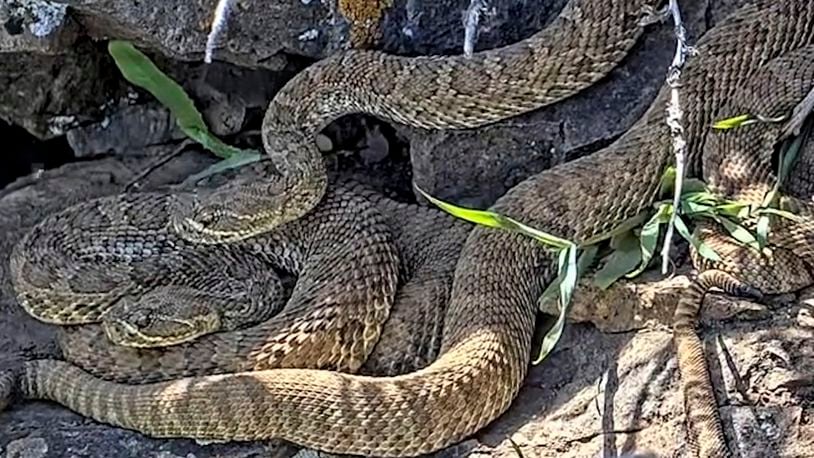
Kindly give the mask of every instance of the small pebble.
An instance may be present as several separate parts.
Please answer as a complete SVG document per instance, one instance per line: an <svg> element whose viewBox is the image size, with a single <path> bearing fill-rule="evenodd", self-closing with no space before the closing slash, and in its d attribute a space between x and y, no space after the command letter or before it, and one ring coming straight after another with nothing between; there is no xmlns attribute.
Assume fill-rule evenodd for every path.
<svg viewBox="0 0 814 458"><path fill-rule="evenodd" d="M41 458L47 455L49 448L44 438L36 437L30 437L15 440L10 442L6 447L5 458Z"/></svg>
<svg viewBox="0 0 814 458"><path fill-rule="evenodd" d="M333 146L331 140L326 135L322 134L318 134L316 137L316 144L319 150L324 153L328 152L333 150Z"/></svg>
<svg viewBox="0 0 814 458"><path fill-rule="evenodd" d="M797 315L797 321L799 325L803 327L814 328L814 313L808 308L801 308Z"/></svg>

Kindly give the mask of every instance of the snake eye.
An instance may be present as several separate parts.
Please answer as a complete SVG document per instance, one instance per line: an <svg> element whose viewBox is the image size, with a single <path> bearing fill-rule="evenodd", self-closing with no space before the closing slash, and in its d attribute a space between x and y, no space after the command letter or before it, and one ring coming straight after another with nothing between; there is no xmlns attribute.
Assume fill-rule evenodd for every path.
<svg viewBox="0 0 814 458"><path fill-rule="evenodd" d="M147 311L141 310L135 310L131 316L132 323L140 328L144 328L148 326L151 322L151 315Z"/></svg>
<svg viewBox="0 0 814 458"><path fill-rule="evenodd" d="M205 211L198 215L197 220L198 223L205 227L213 225L218 219L217 215L213 212L209 211Z"/></svg>

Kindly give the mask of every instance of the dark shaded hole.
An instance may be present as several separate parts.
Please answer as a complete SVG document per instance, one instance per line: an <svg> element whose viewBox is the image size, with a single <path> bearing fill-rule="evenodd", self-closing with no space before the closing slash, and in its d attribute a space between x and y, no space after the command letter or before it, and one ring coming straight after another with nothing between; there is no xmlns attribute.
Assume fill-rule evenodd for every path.
<svg viewBox="0 0 814 458"><path fill-rule="evenodd" d="M0 189L18 178L29 174L39 169L49 169L58 167L75 159L73 153L64 136L44 141L38 139L19 126L12 125L0 120L0 136L3 140L4 148L4 167L0 168Z"/></svg>
<svg viewBox="0 0 814 458"><path fill-rule="evenodd" d="M404 202L415 202L415 195L412 188L412 170L408 140L399 134L392 125L375 117L361 114L354 114L339 118L327 126L321 133L331 140L332 151L325 153L330 179L349 178L365 184L386 196ZM367 132L377 129L387 143L387 156L374 161L366 161L361 152L372 145L367 144Z"/></svg>

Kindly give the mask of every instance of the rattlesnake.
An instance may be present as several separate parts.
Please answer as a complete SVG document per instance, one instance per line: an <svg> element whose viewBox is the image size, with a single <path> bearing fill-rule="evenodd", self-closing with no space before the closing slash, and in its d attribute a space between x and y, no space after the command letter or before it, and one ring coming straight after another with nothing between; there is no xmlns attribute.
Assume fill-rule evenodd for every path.
<svg viewBox="0 0 814 458"><path fill-rule="evenodd" d="M312 209L324 194L327 184L324 162L314 138L327 124L347 114L366 113L386 120L426 129L463 129L479 127L560 101L602 79L627 55L643 32L654 10L663 0L570 0L558 16L548 27L526 39L510 45L465 56L435 56L401 57L374 51L352 50L331 56L312 65L296 75L278 92L268 106L263 122L262 134L265 150L280 174L273 183L236 183L201 207L207 210L191 214L189 238L206 228L206 236L195 236L197 241L224 241L254 235L300 217Z"/></svg>
<svg viewBox="0 0 814 458"><path fill-rule="evenodd" d="M445 309L451 289L451 280L459 251L469 227L437 210L394 202L358 184L349 182L342 187L352 190L353 194L374 204L387 222L399 255L399 285L386 326L360 372L369 374L388 375L415 370L429 363L438 353ZM280 367L304 367L315 364L320 355L299 353L287 357L292 350L286 341L275 342L275 336L282 338L290 333L285 327L266 324L256 329L250 328L238 334L214 335L197 342L167 349L136 349L113 345L103 337L98 326L60 327L58 337L65 359L104 379L130 383L141 383L173 379L177 377ZM298 245L311 247L302 259L303 265L312 265L305 272L305 276L317 275L320 258L310 258L318 250L335 245L333 236L326 238L336 228L331 226L313 231L285 230ZM256 250L274 250L277 237L255 239ZM296 292L289 304L296 308L312 299ZM200 348L208 348L213 361L203 362L198 359ZM265 352L254 356L245 354L254 345L265 345ZM340 271L333 271L339 282L348 280ZM297 314L276 318L283 324ZM262 334L267 336L261 343L253 336ZM355 371L358 367L341 367L347 371ZM309 221L297 227L309 228ZM410 221L410 226L404 226L403 221Z"/></svg>
<svg viewBox="0 0 814 458"><path fill-rule="evenodd" d="M268 263L228 247L201 247L186 242L166 227L176 198L169 194L147 193L106 197L76 205L46 217L27 233L15 247L10 257L11 280L18 293L18 301L29 314L43 321L56 324L80 324L102 321L108 336L118 344L143 347L171 345L191 340L216 330L231 330L260 322L275 314L283 306L281 281Z"/></svg>
<svg viewBox="0 0 814 458"><path fill-rule="evenodd" d="M66 363L51 361L32 361L23 366L22 389L27 396L53 399L93 418L158 436L180 436L221 439L259 439L278 436L300 444L334 452L388 456L414 455L439 449L471 434L507 409L526 373L537 298L557 273L552 255L533 241L511 233L476 227L468 236L457 265L450 303L446 311L440 354L432 364L415 372L391 378L373 378L324 371L281 369L189 378L143 386L129 386L100 381ZM647 209L657 195L662 172L672 159L670 133L664 122L664 105L671 89L665 86L645 116L617 141L598 153L535 175L512 189L496 203L493 209L539 228L579 242L598 236ZM746 91L743 87L771 60L813 43L810 24L814 21L814 2L760 1L743 8L705 35L698 44L699 57L688 63L683 75L682 98L687 131L690 172L698 175L711 122L721 116L725 101ZM206 218L197 225L216 225L215 235L228 233L217 219ZM812 60L797 58L791 68L806 68Z"/></svg>
<svg viewBox="0 0 814 458"><path fill-rule="evenodd" d="M718 261L703 258L693 251L695 265L702 271L680 299L675 312L674 337L685 398L685 408L692 439L690 443L702 457L726 456L726 444L701 344L694 330L695 321L705 293L712 287L718 287L731 294L760 298L764 295L796 291L814 283L814 207L811 203L814 189L801 175L810 173L814 145L803 128L799 157L801 164L782 184L779 204L799 215L797 220L775 218L769 236L769 246L762 251L735 242L723 228L708 220L697 224L695 236L718 252L722 259ZM804 122L809 108L800 101L813 94L814 68L814 46L809 45L772 61L747 83L744 90L727 101L721 110L729 116L745 114L774 121L764 121L717 133L710 137L703 158L703 176L710 189L718 195L756 206L761 205L778 181L776 172L782 159L780 155L786 130L797 130ZM744 225L756 232L757 219L751 216ZM801 111L803 116L794 116Z"/></svg>

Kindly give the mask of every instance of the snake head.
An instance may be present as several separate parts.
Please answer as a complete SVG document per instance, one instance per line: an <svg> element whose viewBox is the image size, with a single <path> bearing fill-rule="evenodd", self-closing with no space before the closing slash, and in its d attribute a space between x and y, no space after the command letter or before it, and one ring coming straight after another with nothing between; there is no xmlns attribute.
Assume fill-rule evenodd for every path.
<svg viewBox="0 0 814 458"><path fill-rule="evenodd" d="M195 243L216 244L240 241L270 231L291 220L290 213L291 199L281 179L244 181L227 184L207 193L180 195L176 197L176 204L173 208L171 222L173 230L186 240Z"/></svg>
<svg viewBox="0 0 814 458"><path fill-rule="evenodd" d="M149 292L137 300L124 297L102 316L102 326L109 340L117 345L140 348L164 347L188 342L207 334L221 330L221 312L196 300L194 294L185 294L183 287L175 289L169 287Z"/></svg>

